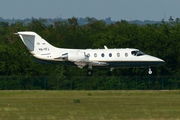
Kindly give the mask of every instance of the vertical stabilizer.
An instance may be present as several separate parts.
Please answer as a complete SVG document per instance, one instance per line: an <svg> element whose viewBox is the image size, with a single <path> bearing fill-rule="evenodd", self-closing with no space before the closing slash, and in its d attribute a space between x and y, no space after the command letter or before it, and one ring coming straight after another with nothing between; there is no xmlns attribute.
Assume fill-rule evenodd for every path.
<svg viewBox="0 0 180 120"><path fill-rule="evenodd" d="M39 55L37 54L47 53L55 50L57 48L51 45L37 34L38 33L32 32L17 32L19 33L15 33L19 35L23 42L29 50L33 55Z"/></svg>

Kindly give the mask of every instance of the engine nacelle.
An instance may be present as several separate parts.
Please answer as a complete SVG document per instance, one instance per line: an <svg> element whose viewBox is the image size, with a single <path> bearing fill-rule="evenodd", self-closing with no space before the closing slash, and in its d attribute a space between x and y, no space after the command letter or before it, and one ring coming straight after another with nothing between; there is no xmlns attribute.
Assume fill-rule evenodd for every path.
<svg viewBox="0 0 180 120"><path fill-rule="evenodd" d="M71 61L78 61L86 59L85 53L83 52L69 52L68 55L68 60Z"/></svg>

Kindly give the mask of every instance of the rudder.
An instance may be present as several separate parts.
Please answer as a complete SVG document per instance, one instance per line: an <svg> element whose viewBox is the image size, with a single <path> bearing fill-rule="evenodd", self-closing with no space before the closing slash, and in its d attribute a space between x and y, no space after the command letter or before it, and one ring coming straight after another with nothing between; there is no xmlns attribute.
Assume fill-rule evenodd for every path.
<svg viewBox="0 0 180 120"><path fill-rule="evenodd" d="M23 42L31 53L34 55L36 55L49 52L57 48L55 48L55 47L51 45L37 34L38 33L32 32L17 32L19 33L15 33L19 35Z"/></svg>

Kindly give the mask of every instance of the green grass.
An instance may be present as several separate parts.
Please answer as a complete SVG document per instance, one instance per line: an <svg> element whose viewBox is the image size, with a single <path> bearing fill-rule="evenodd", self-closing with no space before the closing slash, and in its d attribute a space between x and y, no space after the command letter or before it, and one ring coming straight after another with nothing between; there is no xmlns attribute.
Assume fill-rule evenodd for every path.
<svg viewBox="0 0 180 120"><path fill-rule="evenodd" d="M166 120L168 119L173 120L180 120L180 91L20 91L0 91L0 120L63 120L61 119L70 120L116 120L123 119L134 120L138 119L143 120L157 120L155 119ZM74 103L74 100L80 100L80 103ZM169 106L171 102L171 107Z"/></svg>

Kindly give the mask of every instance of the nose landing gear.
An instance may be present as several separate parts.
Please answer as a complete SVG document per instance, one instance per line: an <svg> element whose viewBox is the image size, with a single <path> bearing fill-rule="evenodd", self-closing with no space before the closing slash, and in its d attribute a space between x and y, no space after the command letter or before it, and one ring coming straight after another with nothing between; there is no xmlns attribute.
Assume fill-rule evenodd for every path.
<svg viewBox="0 0 180 120"><path fill-rule="evenodd" d="M149 70L148 73L151 74L152 74L152 71L150 67L149 66Z"/></svg>

